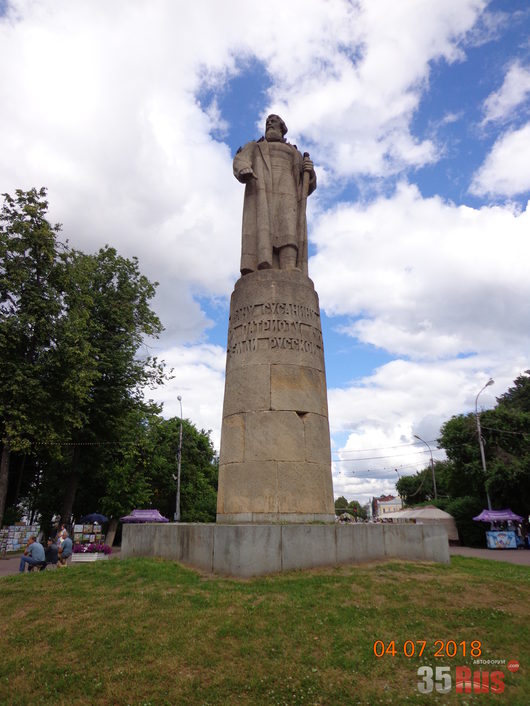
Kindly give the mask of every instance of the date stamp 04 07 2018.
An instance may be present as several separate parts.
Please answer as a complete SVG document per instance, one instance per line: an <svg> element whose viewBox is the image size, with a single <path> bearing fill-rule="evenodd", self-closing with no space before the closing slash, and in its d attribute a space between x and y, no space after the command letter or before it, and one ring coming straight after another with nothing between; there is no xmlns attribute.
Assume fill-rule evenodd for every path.
<svg viewBox="0 0 530 706"><path fill-rule="evenodd" d="M504 679L504 672L498 670L492 671L481 670L472 672L471 668L467 666L456 666L455 671L455 693L503 693L505 688ZM485 660L479 659L482 654L482 644L481 640L462 641L458 642L453 640L436 640L429 646L428 651L433 650L433 656L437 658L472 658L474 664L505 663L505 660ZM437 666L433 669L430 665L419 666L417 673L418 679L417 688L420 693L428 694L436 691L441 694L446 694L451 691L453 684L450 666ZM402 654L407 658L422 657L428 644L426 640L405 640L402 645L394 640L387 642L376 640L373 644L374 655L378 658L388 657L392 658ZM519 668L519 662L511 659L508 663L508 670L515 673Z"/></svg>
<svg viewBox="0 0 530 706"><path fill-rule="evenodd" d="M482 642L478 640L456 642L455 640L436 640L433 642L434 658L460 658L471 657L476 659L480 657L482 653ZM399 654L403 654L406 658L418 657L422 657L428 642L425 640L405 640L402 645L393 640L386 643L381 640L376 640L373 645L373 650L374 654L378 659L387 656L394 657Z"/></svg>

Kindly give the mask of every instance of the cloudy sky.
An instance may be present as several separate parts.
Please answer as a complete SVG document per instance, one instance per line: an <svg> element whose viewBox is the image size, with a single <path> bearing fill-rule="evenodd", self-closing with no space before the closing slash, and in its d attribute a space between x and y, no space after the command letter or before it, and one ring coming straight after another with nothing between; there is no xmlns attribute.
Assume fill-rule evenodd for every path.
<svg viewBox="0 0 530 706"><path fill-rule="evenodd" d="M430 455L414 434L434 445L441 424L452 415L473 410L476 395L491 375L496 383L480 394L480 407L489 408L530 361L530 7L526 0L270 0L265 3L246 0L112 0L0 0L0 192L48 186L51 220L63 222L63 234L75 246L91 252L108 242L126 256L138 255L144 273L160 283L155 306L167 330L149 349L173 365L175 378L156 394L167 416L179 414L177 395L182 395L183 415L212 432L218 446L222 406L229 295L238 276L243 188L232 176L232 157L239 146L262 135L265 115L277 111L289 126L288 139L313 157L320 187L309 200L310 273L322 307L336 494L363 502L382 492L395 492L396 477L426 466Z"/></svg>

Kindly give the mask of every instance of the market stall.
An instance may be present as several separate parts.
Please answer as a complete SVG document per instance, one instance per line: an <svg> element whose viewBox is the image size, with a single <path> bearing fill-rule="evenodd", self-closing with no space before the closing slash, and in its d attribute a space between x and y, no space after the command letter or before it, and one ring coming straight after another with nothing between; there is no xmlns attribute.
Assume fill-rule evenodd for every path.
<svg viewBox="0 0 530 706"><path fill-rule="evenodd" d="M454 518L448 513L432 505L422 506L408 508L385 515L385 519L394 522L410 522L418 524L438 524L444 526L447 532L449 542L453 544L459 543L459 537L458 532Z"/></svg>
<svg viewBox="0 0 530 706"><path fill-rule="evenodd" d="M159 513L158 509L134 509L131 514L124 516L119 519L124 523L139 523L166 522L170 521Z"/></svg>
<svg viewBox="0 0 530 706"><path fill-rule="evenodd" d="M486 531L487 549L516 549L520 546L524 546L522 539L518 534L515 523L521 523L524 518L512 512L510 508L503 510L484 510L472 520L490 523L490 529Z"/></svg>

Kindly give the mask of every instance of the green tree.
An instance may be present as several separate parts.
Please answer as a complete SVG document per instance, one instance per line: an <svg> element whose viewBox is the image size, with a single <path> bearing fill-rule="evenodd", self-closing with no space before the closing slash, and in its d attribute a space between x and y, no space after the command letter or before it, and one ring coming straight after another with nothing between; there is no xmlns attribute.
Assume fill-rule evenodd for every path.
<svg viewBox="0 0 530 706"><path fill-rule="evenodd" d="M46 189L25 191L17 190L14 198L4 193L4 202L0 215L0 431L2 449L0 468L0 526L4 514L8 485L10 456L12 452L29 452L32 443L53 436L55 431L49 414L51 389L47 382L47 371L50 359L54 354L55 335L57 323L62 313L62 282L57 234L60 229L59 225L52 226L45 217L47 212Z"/></svg>
<svg viewBox="0 0 530 706"><path fill-rule="evenodd" d="M348 506L348 500L343 496L341 496L335 500L335 508L336 514L340 514L346 511L346 510Z"/></svg>
<svg viewBox="0 0 530 706"><path fill-rule="evenodd" d="M93 256L71 250L57 241L60 226L52 226L46 218L47 206L46 191L33 189L27 192L17 190L15 199L5 193L0 223L0 436L2 447L0 470L0 523L4 511L9 485L9 460L14 453L18 472L15 492L10 493L16 505L25 491L29 503L42 513L44 525L58 509L58 498L62 497L61 515L65 520L71 516L80 482L84 501L104 495L100 484L106 479L100 468L121 467L116 456L108 453L109 447L119 447L128 421L136 412L143 413L143 390L164 380L164 366L156 358L140 355L145 337L157 337L163 327L149 305L157 287L141 274L137 258L125 259L108 245Z"/></svg>
<svg viewBox="0 0 530 706"><path fill-rule="evenodd" d="M351 500L348 504L346 511L357 519L366 519L366 513L365 509L361 506L359 502L355 500Z"/></svg>
<svg viewBox="0 0 530 706"><path fill-rule="evenodd" d="M95 255L74 254L72 268L74 281L80 289L79 299L86 303L87 319L81 335L95 365L88 392L80 404L84 417L84 422L77 431L74 438L75 444L70 466L64 470L65 489L60 515L67 520L72 512L78 487L84 478L90 478L95 464L102 456L100 445L118 445L123 441L124 427L135 409L142 409L144 389L161 384L164 379L164 365L152 356L138 356L145 337L157 337L162 329L161 323L149 304L155 293L156 284L151 283L140 271L137 258L127 259L119 255L114 248L106 246Z"/></svg>
<svg viewBox="0 0 530 706"><path fill-rule="evenodd" d="M183 434L181 468L181 521L186 522L215 522L217 498L218 460L210 436L210 432L199 430L189 420L183 419ZM176 505L177 471L178 461L180 418L173 418L166 420L159 417L153 419L149 433L150 439L150 450L149 461L151 481L153 489L152 503L166 517L173 519Z"/></svg>
<svg viewBox="0 0 530 706"><path fill-rule="evenodd" d="M396 485L397 490L405 505L416 505L434 501L434 488L432 474L432 468L430 464L427 468L423 469L412 475L406 476L402 476L398 481ZM437 494L439 498L446 497L449 495L448 485L449 479L452 469L452 461L435 461L434 466L437 490Z"/></svg>
<svg viewBox="0 0 530 706"><path fill-rule="evenodd" d="M476 418L473 413L465 415L454 416L442 426L439 444L445 451L451 464L448 468L448 488L450 497L455 498L469 496L479 498L486 508L486 479L483 472L477 435ZM486 459L491 459L491 446L486 441L485 448ZM491 412L483 412L480 418L486 422L491 418Z"/></svg>
<svg viewBox="0 0 530 706"><path fill-rule="evenodd" d="M524 515L530 505L530 376L526 373L517 377L512 387L498 399L496 408L482 412L480 416L487 471L485 476L480 456L475 413L454 417L443 425L439 442L445 450L452 464L449 468L448 487L450 498L473 497L479 499L482 507L486 507L486 487L495 508L511 507L514 511Z"/></svg>

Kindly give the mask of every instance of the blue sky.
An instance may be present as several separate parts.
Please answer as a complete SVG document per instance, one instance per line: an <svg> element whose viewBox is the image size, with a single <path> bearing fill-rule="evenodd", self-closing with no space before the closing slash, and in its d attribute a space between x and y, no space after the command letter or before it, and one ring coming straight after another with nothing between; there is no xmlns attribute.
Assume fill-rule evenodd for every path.
<svg viewBox="0 0 530 706"><path fill-rule="evenodd" d="M199 0L190 6L163 0L136 3L70 0L0 1L0 51L3 109L0 115L0 191L44 185L49 189L51 217L63 223L63 233L74 245L91 251L109 242L127 256L137 255L146 274L160 283L155 305L167 331L149 348L175 368L175 379L154 394L168 416L180 412L176 397L181 394L185 414L219 441L229 297L238 274L243 189L232 176L231 162L237 147L260 136L265 115L277 111L289 126L288 139L312 154L320 186L309 200L310 273L321 299L336 494L364 502L375 495L394 491L398 472L412 473L428 464L428 451L413 435L435 442L441 424L452 415L473 410L476 394L491 375L496 383L480 396L480 407L490 407L521 371L530 367L530 228L530 9L524 1L448 0L293 0L289 3Z"/></svg>

